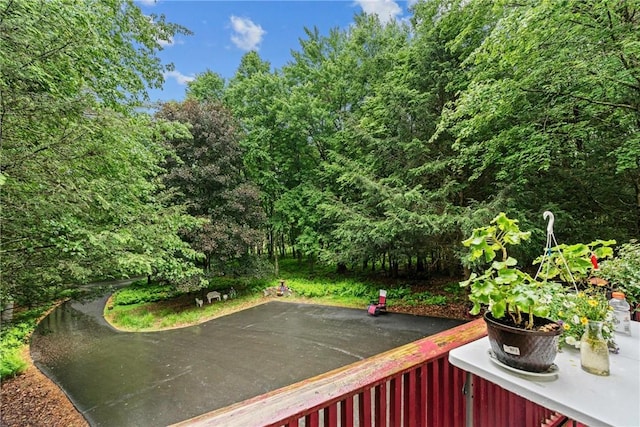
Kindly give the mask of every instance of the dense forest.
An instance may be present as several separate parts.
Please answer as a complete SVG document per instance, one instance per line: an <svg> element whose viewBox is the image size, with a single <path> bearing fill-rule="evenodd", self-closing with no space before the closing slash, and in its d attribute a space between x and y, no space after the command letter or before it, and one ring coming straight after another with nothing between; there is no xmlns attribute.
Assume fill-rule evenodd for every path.
<svg viewBox="0 0 640 427"><path fill-rule="evenodd" d="M184 100L150 106L146 89L162 86L163 72L172 69L156 58L162 42L188 30L155 15L149 20L131 0L50 1L4 0L0 2L0 157L2 301L29 302L56 298L73 286L95 279L144 275L189 287L205 286L210 275L258 273L287 255L309 262L334 264L341 270L375 271L390 275L459 274L463 265L461 239L503 210L535 234L518 258L531 261L545 245L543 210L554 211L559 242L589 242L600 237L624 242L640 236L640 1L571 0L546 2L520 1L423 0L415 4L411 21L383 24L374 16L355 14L353 26L324 34L309 28L285 67L274 69L256 51L245 54L233 78L224 79L213 70L204 70L188 85Z"/></svg>

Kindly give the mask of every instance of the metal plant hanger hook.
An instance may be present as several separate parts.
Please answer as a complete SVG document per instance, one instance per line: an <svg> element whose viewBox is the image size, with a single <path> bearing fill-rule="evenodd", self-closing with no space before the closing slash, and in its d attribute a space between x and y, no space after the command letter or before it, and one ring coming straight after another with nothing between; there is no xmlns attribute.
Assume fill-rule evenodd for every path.
<svg viewBox="0 0 640 427"><path fill-rule="evenodd" d="M543 214L543 219L548 220L547 229L547 235L545 248L541 262L537 272L536 271L535 280L541 271L542 267L546 264L546 275L548 278L548 272L550 267L549 263L545 263L546 259L551 256L553 246L559 246L553 230L555 219L554 214L550 211L545 211ZM567 271L576 292L579 292L576 283L566 260L563 255L561 250L558 250L559 255Z"/></svg>

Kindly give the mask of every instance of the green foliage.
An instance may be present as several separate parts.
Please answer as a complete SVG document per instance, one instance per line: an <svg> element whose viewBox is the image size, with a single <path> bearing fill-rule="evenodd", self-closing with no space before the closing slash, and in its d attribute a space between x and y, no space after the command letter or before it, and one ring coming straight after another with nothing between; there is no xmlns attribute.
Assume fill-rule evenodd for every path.
<svg viewBox="0 0 640 427"><path fill-rule="evenodd" d="M409 305L445 305L447 302L447 297L443 295L434 295L427 291L414 294L410 294L406 296L399 300L400 303L405 303Z"/></svg>
<svg viewBox="0 0 640 427"><path fill-rule="evenodd" d="M224 95L225 81L220 75L209 70L202 73L197 74L195 79L187 83L186 95L187 99L195 99L202 102L218 102L222 100Z"/></svg>
<svg viewBox="0 0 640 427"><path fill-rule="evenodd" d="M202 307L197 307L189 296L189 307L176 310L175 306L164 307L157 302L153 303L141 303L123 306L116 306L104 313L115 325L126 330L133 331L155 330L165 328L173 328L196 323L202 320L231 312L246 304L251 304L259 301L262 293L258 295L241 295L236 298L227 300L223 303L206 304Z"/></svg>
<svg viewBox="0 0 640 427"><path fill-rule="evenodd" d="M379 290L379 285L375 285L349 280L327 283L326 280L312 281L296 279L287 283L290 288L298 295L311 298L319 298L330 297L359 299L365 303L378 300ZM426 305L444 305L447 301L447 297L440 295L434 295L427 291L417 293L413 293L409 285L393 287L387 289L387 300L389 304Z"/></svg>
<svg viewBox="0 0 640 427"><path fill-rule="evenodd" d="M387 300L403 300L411 297L412 293L410 286L406 285L395 287L387 289Z"/></svg>
<svg viewBox="0 0 640 427"><path fill-rule="evenodd" d="M608 280L611 286L624 292L627 300L632 304L636 304L640 303L640 244L636 239L619 246L613 258L603 261L600 267L599 275Z"/></svg>
<svg viewBox="0 0 640 427"><path fill-rule="evenodd" d="M377 290L372 286L357 282L358 281L349 280L330 282L321 279L319 280L291 279L287 282L287 286L298 295L310 298L326 297L330 296L339 297L351 297L367 299L372 299L377 296Z"/></svg>
<svg viewBox="0 0 640 427"><path fill-rule="evenodd" d="M117 290L112 297L112 301L114 305L127 305L166 300L183 294L173 285L165 284L154 284L148 285L144 282L138 282L128 287Z"/></svg>
<svg viewBox="0 0 640 427"><path fill-rule="evenodd" d="M28 365L21 355L22 350L14 348L3 348L0 352L0 379L3 379L17 375L25 371Z"/></svg>
<svg viewBox="0 0 640 427"><path fill-rule="evenodd" d="M151 20L130 0L67 3L14 0L0 10L0 114L2 234L0 248L4 300L11 296L16 302L54 299L67 289L93 277L151 275L194 290L208 285L194 264L201 263L209 274L260 276L266 269L253 254L266 249L270 259L282 258L287 249L304 258L312 270L341 264L352 270L383 266L388 275L399 275L400 268L460 273L460 265L473 266L458 242L499 211L515 213L532 236L509 251L514 260L534 260L545 237L538 213L548 208L558 215L559 240L592 241L604 236L624 242L640 234L638 207L640 87L638 2L577 1L533 2L430 0L415 3L411 23L380 23L374 16L355 14L353 25L324 34L309 28L288 64L276 71L255 52L247 53L230 81L207 69L189 84L186 103L163 105L156 121L133 110L147 99L146 88L161 86L163 72L172 69L157 58L162 42L189 31L154 15ZM528 288L528 278L510 272L513 261L503 257L496 266L496 279ZM489 244L475 249L491 260L502 250ZM486 285L478 300L485 304L497 289ZM523 289L517 303L527 306L536 298ZM570 266L583 275L589 268L577 254L578 264ZM564 247L571 252L589 249Z"/></svg>
<svg viewBox="0 0 640 427"><path fill-rule="evenodd" d="M209 289L217 290L222 292L229 289L234 288L239 295L248 295L256 293L260 293L263 289L273 285L274 281L273 279L266 277L256 277L249 275L242 277L237 277L217 276L209 278Z"/></svg>
<svg viewBox="0 0 640 427"><path fill-rule="evenodd" d="M127 287L116 290L113 294L112 299L113 308L121 306L143 305L147 303L165 301L171 300L184 295L193 294L193 290L187 287L177 286L174 284L153 282L149 284L144 280L133 283ZM233 278L222 276L208 277L207 284L207 290L217 290L224 293L233 288L238 296L249 295L259 293L268 286L273 286L274 281L272 279L258 278L248 276L244 277ZM128 313L129 309L123 312Z"/></svg>
<svg viewBox="0 0 640 427"><path fill-rule="evenodd" d="M177 231L195 226L196 222L185 214L183 207L173 206L157 179L160 163L169 152L154 139L153 125L146 114L138 114L135 109L147 98L146 88L161 86L163 72L171 68L161 64L156 54L161 48L160 42L186 29L165 22L163 17L148 17L130 0L111 0L92 2L46 2L39 4L24 0L3 3L0 13L0 117L1 169L4 181L0 203L3 207L0 258L3 281L2 298L11 297L19 304L55 300L67 289L86 282L93 277L123 277L141 274L157 274L176 279L193 274L192 263L197 254L179 239Z"/></svg>
<svg viewBox="0 0 640 427"><path fill-rule="evenodd" d="M129 312L121 310L115 311L113 314L113 321L120 327L127 330L140 330L151 329L154 325L155 316L151 313L140 313L139 310Z"/></svg>
<svg viewBox="0 0 640 427"><path fill-rule="evenodd" d="M28 366L27 362L22 358L22 353L28 345L30 337L37 325L37 321L47 309L49 307L44 306L40 308L20 312L15 314L12 322L3 322L0 328L0 379L2 379L16 375L23 372Z"/></svg>
<svg viewBox="0 0 640 427"><path fill-rule="evenodd" d="M611 246L615 244L615 240L599 240L586 244L581 243L570 245L562 244L550 249L548 254L541 256L534 260L534 264L544 263L540 268L539 277L546 279L551 279L558 278L563 282L568 284L581 285L581 289L588 285L587 280L594 272L591 256L596 256L598 261L605 260L613 256L613 249Z"/></svg>
<svg viewBox="0 0 640 427"><path fill-rule="evenodd" d="M600 321L604 322L603 331L603 336L608 340L613 340L614 335L613 312L606 297L606 294L602 288L589 287L584 290L577 293L570 292L554 295L550 308L550 317L563 322L563 332L560 338L560 344L566 344L576 347L580 347L580 341L589 320Z"/></svg>
<svg viewBox="0 0 640 427"><path fill-rule="evenodd" d="M481 276L473 272L469 279L459 284L464 287L469 287L470 291L469 298L473 303L472 314L478 314L483 306L498 320L509 314L515 324L531 330L534 326L534 315L543 317L548 315L550 299L549 295L555 293L558 285L545 281L538 281L525 272L517 268L517 260L508 255L507 248L512 245L517 245L530 237L530 233L521 231L517 220L508 218L502 211L491 221L490 225L478 228L474 230L471 237L463 241L463 245L469 248L469 260L472 262L480 259L489 265ZM499 252L500 260L495 259ZM522 314L528 314L527 319Z"/></svg>
<svg viewBox="0 0 640 427"><path fill-rule="evenodd" d="M559 234L562 240L590 241L602 235L624 240L640 233L637 209L637 187L639 145L637 124L640 111L638 102L640 89L637 84L640 73L637 57L639 24L635 17L639 10L637 1L614 4L604 1L566 1L562 2L527 2L516 4L501 3L493 9L501 14L498 26L490 26L482 43L462 64L468 71L468 86L450 106L444 117L443 128L454 135L459 168L471 171L469 179L474 183L467 196L484 202L502 194L509 205L530 221L542 210L549 208L564 219ZM635 153L635 163L629 161L631 152Z"/></svg>
<svg viewBox="0 0 640 427"><path fill-rule="evenodd" d="M464 295L464 289L456 282L452 282L447 284L444 288L444 289L447 293L457 299L463 295Z"/></svg>

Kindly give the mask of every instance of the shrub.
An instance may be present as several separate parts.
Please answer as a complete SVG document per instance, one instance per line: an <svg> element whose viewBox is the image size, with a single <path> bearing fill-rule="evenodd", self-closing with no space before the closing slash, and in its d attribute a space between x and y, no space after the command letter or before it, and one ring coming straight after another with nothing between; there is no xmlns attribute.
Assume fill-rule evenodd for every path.
<svg viewBox="0 0 640 427"><path fill-rule="evenodd" d="M37 325L37 321L41 316L49 307L47 306L26 311L16 314L13 322L9 323L4 323L0 329L0 378L4 378L16 375L25 371L28 365L26 361L22 358L21 353L24 346L28 345L29 338Z"/></svg>
<svg viewBox="0 0 640 427"><path fill-rule="evenodd" d="M411 305L425 304L430 305L445 305L447 301L446 297L442 295L433 295L427 291L415 294L406 296L403 301Z"/></svg>
<svg viewBox="0 0 640 427"><path fill-rule="evenodd" d="M387 300L393 299L394 300L403 300L412 295L411 288L407 285L404 285L399 287L393 288L387 290Z"/></svg>
<svg viewBox="0 0 640 427"><path fill-rule="evenodd" d="M0 350L0 378L3 379L20 374L26 370L28 365L26 361L21 357L21 348L5 348L4 345Z"/></svg>
<svg viewBox="0 0 640 427"><path fill-rule="evenodd" d="M621 290L626 294L626 299L634 305L640 303L640 242L635 240L621 245L613 259L606 260L601 263L600 274L609 281L612 286Z"/></svg>
<svg viewBox="0 0 640 427"><path fill-rule="evenodd" d="M140 282L136 282L127 288L120 289L113 294L112 300L114 305L128 305L149 302L161 301L179 296L183 293L170 285L150 284L152 285L141 285Z"/></svg>

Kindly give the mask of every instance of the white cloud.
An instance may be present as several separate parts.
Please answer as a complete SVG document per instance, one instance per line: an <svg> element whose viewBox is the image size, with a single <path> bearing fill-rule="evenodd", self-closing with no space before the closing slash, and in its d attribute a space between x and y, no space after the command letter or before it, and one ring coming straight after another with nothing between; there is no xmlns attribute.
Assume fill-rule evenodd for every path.
<svg viewBox="0 0 640 427"><path fill-rule="evenodd" d="M230 18L232 28L234 33L231 37L231 41L239 48L246 51L256 50L266 32L261 26L256 24L250 18L243 18L232 16Z"/></svg>
<svg viewBox="0 0 640 427"><path fill-rule="evenodd" d="M178 39L174 39L174 37L171 37L167 40L158 39L158 43L163 47L168 47L176 45L181 45L185 43L184 40Z"/></svg>
<svg viewBox="0 0 640 427"><path fill-rule="evenodd" d="M365 13L378 15L378 17L381 23L385 24L398 17L402 14L402 9L394 0L355 0L355 3L360 6Z"/></svg>
<svg viewBox="0 0 640 427"><path fill-rule="evenodd" d="M156 0L136 0L140 3L146 6L154 6L156 4Z"/></svg>
<svg viewBox="0 0 640 427"><path fill-rule="evenodd" d="M185 75L180 72L176 70L172 71L169 71L164 73L165 80L166 79L171 78L175 79L177 83L181 85L185 85L189 82L193 81L196 77L192 76Z"/></svg>
<svg viewBox="0 0 640 427"><path fill-rule="evenodd" d="M166 40L158 39L158 43L163 47L172 46L176 43L174 43L174 38L170 36L169 40Z"/></svg>

